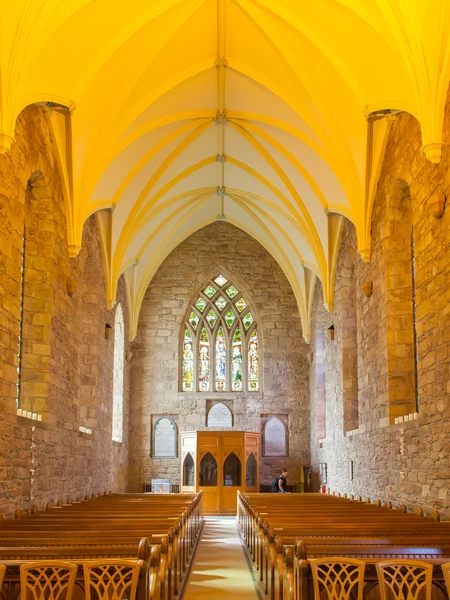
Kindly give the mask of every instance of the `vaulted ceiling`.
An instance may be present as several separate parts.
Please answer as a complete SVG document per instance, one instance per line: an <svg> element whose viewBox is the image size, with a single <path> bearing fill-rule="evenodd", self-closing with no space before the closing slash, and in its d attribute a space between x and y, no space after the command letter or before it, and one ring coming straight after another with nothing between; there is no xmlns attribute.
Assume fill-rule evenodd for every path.
<svg viewBox="0 0 450 600"><path fill-rule="evenodd" d="M443 114L450 75L449 52L450 0L153 0L16 0L0 3L0 151L7 152L13 143L15 120L26 105L39 102L54 104L48 115L57 141L67 209L70 252L74 257L82 244L82 228L87 217L97 212L101 228L109 304L113 305L118 278L125 273L130 306L131 328L134 335L142 299L151 278L170 251L191 233L219 218L224 219L251 234L278 260L296 294L306 340L309 334L309 313L315 277L322 281L326 306L332 309L334 264L343 216L355 223L362 258L370 258L370 216L374 191L393 114L383 118L383 112L409 111L420 123L425 154L433 163L440 160Z"/></svg>

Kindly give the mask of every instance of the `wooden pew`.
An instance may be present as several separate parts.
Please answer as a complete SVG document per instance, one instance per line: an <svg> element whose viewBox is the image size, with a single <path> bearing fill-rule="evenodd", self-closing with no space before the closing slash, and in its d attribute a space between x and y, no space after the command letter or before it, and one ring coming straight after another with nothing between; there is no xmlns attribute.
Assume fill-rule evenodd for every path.
<svg viewBox="0 0 450 600"><path fill-rule="evenodd" d="M18 579L18 568L23 562L49 558L67 560L77 563L81 570L84 562L92 559L118 557L139 559L142 571L139 586L139 600L171 600L177 592L188 567L203 521L202 510L202 492L196 495L183 495L175 496L105 495L86 500L59 502L57 506L48 505L45 511L32 510L33 515L17 511L15 520L0 520L0 562L8 567L4 583L3 597L14 598L17 591Z"/></svg>
<svg viewBox="0 0 450 600"><path fill-rule="evenodd" d="M242 494L238 493L238 520L241 532L266 594L270 595L271 599L287 597L296 600L305 600L305 594L311 592L308 558L338 556L361 558L368 566L368 578L372 577L372 588L376 580L374 566L377 561L395 557L405 557L431 561L437 565L447 561L450 555L450 524L437 522L436 514L423 516L423 512L409 513L402 507L397 510L377 504L353 501L335 496L310 494L300 495L262 494ZM443 578L439 569L436 573L435 585L442 589Z"/></svg>

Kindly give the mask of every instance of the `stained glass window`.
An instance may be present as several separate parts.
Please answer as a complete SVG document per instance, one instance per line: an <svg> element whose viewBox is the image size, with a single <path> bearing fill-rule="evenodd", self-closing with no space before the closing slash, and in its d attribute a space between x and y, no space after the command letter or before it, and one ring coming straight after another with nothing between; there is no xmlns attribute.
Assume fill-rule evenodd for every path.
<svg viewBox="0 0 450 600"><path fill-rule="evenodd" d="M248 346L248 391L259 391L259 346L257 332L256 327L251 334Z"/></svg>
<svg viewBox="0 0 450 600"><path fill-rule="evenodd" d="M215 312L211 309L208 313L207 317L206 318L211 328L212 330L217 320L217 316Z"/></svg>
<svg viewBox="0 0 450 600"><path fill-rule="evenodd" d="M215 376L215 385L216 391L225 391L226 389L226 343L222 326L220 326L218 330L216 341L215 363L216 367Z"/></svg>
<svg viewBox="0 0 450 600"><path fill-rule="evenodd" d="M224 296L220 296L215 303L219 310L222 311L225 306L226 306L227 302L223 297Z"/></svg>
<svg viewBox="0 0 450 600"><path fill-rule="evenodd" d="M187 392L261 392L260 372L262 367L260 354L261 346L257 332L255 315L246 298L232 280L220 273L204 283L186 314L182 334L180 365L180 391Z"/></svg>
<svg viewBox="0 0 450 600"><path fill-rule="evenodd" d="M202 313L203 313L206 307L207 303L202 297L199 297L195 305L198 310Z"/></svg>
<svg viewBox="0 0 450 600"><path fill-rule="evenodd" d="M254 320L252 315L250 312L246 314L243 319L245 329L248 330L249 328L252 324Z"/></svg>
<svg viewBox="0 0 450 600"><path fill-rule="evenodd" d="M230 309L226 314L225 316L225 320L228 327L230 329L236 317L235 316L234 312Z"/></svg>
<svg viewBox="0 0 450 600"><path fill-rule="evenodd" d="M189 319L189 321L191 324L194 330L196 331L199 320L199 316L198 318L197 314L193 311L192 310Z"/></svg>
<svg viewBox="0 0 450 600"><path fill-rule="evenodd" d="M235 305L237 309L239 312L240 313L248 306L243 298L241 298L235 302Z"/></svg>
<svg viewBox="0 0 450 600"><path fill-rule="evenodd" d="M205 289L204 291L205 295L209 298L211 298L215 295L216 291L216 289L210 285L208 285Z"/></svg>
<svg viewBox="0 0 450 600"><path fill-rule="evenodd" d="M243 364L242 355L242 345L240 329L239 327L236 327L233 337L232 346L232 363L231 367L232 371L232 391L242 391L243 389L242 368Z"/></svg>
<svg viewBox="0 0 450 600"><path fill-rule="evenodd" d="M213 281L216 283L221 287L226 284L228 280L221 274Z"/></svg>
<svg viewBox="0 0 450 600"><path fill-rule="evenodd" d="M240 292L232 285L226 290L227 295L232 299Z"/></svg>
<svg viewBox="0 0 450 600"><path fill-rule="evenodd" d="M210 391L210 351L209 340L208 335L204 326L201 331L200 337L199 350L199 391L206 392Z"/></svg>
<svg viewBox="0 0 450 600"><path fill-rule="evenodd" d="M190 332L186 328L183 343L183 357L182 388L184 392L189 392L194 390L194 362L193 341Z"/></svg>

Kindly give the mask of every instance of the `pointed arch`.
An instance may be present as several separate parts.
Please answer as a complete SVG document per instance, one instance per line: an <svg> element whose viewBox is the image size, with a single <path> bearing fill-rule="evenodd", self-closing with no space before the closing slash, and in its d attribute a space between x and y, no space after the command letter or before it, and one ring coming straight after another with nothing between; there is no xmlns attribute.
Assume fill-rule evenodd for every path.
<svg viewBox="0 0 450 600"><path fill-rule="evenodd" d="M194 460L192 455L189 451L185 457L183 463L183 486L187 486L192 487L195 485L195 465Z"/></svg>
<svg viewBox="0 0 450 600"><path fill-rule="evenodd" d="M247 458L246 465L246 487L253 487L257 485L257 462L255 456L251 452Z"/></svg>
<svg viewBox="0 0 450 600"><path fill-rule="evenodd" d="M232 451L226 458L223 465L223 485L231 487L237 487L242 485L242 467L241 462L238 456Z"/></svg>
<svg viewBox="0 0 450 600"><path fill-rule="evenodd" d="M212 454L208 452L202 458L200 462L199 469L199 485L207 487L213 487L217 486L218 482L218 477L217 464L216 460Z"/></svg>
<svg viewBox="0 0 450 600"><path fill-rule="evenodd" d="M261 371L261 345L259 335L257 315L241 285L222 270L212 274L197 291L186 313L180 337L180 392L244 392L260 392L262 387L260 375Z"/></svg>

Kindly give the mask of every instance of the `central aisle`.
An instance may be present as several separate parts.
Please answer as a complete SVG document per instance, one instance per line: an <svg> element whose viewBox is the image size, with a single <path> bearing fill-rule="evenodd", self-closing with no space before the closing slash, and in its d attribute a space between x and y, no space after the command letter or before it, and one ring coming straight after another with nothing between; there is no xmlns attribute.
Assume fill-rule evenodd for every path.
<svg viewBox="0 0 450 600"><path fill-rule="evenodd" d="M233 600L258 600L259 596L256 591L251 573L244 552L237 529L236 519L232 517L206 517L203 529L184 595L182 600L189 600L225 598L233 598Z"/></svg>

